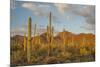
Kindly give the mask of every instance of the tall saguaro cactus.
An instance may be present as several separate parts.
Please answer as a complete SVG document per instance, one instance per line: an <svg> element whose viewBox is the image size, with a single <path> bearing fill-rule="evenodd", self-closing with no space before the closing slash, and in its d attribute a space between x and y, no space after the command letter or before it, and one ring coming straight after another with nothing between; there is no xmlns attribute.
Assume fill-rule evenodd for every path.
<svg viewBox="0 0 100 67"><path fill-rule="evenodd" d="M48 47L48 56L50 56L51 50L52 39L53 35L52 36L53 31L52 33L53 29L52 28L51 17L51 13L50 11L49 18L49 25L47 27L47 35Z"/></svg>
<svg viewBox="0 0 100 67"><path fill-rule="evenodd" d="M31 25L32 21L30 16L28 19L28 37L27 50L27 58L28 64L30 62L31 52L31 46L32 48L31 41Z"/></svg>
<svg viewBox="0 0 100 67"><path fill-rule="evenodd" d="M49 25L47 27L47 33L48 39L47 39L49 44L50 43L51 43L52 30L51 17L51 13L50 11L49 20Z"/></svg>
<svg viewBox="0 0 100 67"><path fill-rule="evenodd" d="M51 24L52 26L51 21L51 13L50 11L49 23L49 34L50 38L49 36L50 40L50 44L51 42L51 36L52 36L51 32L52 28L51 30L52 27Z"/></svg>

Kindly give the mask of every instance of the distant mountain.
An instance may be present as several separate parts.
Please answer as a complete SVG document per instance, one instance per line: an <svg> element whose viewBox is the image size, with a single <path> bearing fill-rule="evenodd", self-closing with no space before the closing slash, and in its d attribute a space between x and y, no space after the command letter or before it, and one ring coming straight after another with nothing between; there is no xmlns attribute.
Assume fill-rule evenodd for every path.
<svg viewBox="0 0 100 67"><path fill-rule="evenodd" d="M95 41L95 35L91 33L86 33L88 34L84 33L76 34L66 31L62 32L58 32L60 33L58 35L54 37L55 41L59 42L60 43L64 42L63 41L63 33L64 35L65 42L66 44L69 43L69 44L72 43L72 40L74 44L80 44L80 46L83 42L87 44L85 45L94 45Z"/></svg>
<svg viewBox="0 0 100 67"><path fill-rule="evenodd" d="M16 35L12 37L10 37L11 41L13 41L13 40L18 43L22 45L24 40L23 41L24 37L20 35Z"/></svg>
<svg viewBox="0 0 100 67"><path fill-rule="evenodd" d="M63 37L62 37L64 33L65 42L67 43L71 43L72 41L77 44L77 43L80 44L83 42L87 43L87 45L92 44L90 45L94 45L95 41L95 35L90 33L86 34L86 33L75 34L71 32L66 31L60 32L59 31L58 36L57 34L54 38L54 43L59 44L61 44L63 41ZM47 44L47 40L46 33L44 33L38 36L32 37L32 43L34 43L34 42L37 38L40 39L40 42L45 44L46 42ZM11 37L11 41L14 40L21 44L22 46L24 38L24 37L20 35L16 35L16 36Z"/></svg>

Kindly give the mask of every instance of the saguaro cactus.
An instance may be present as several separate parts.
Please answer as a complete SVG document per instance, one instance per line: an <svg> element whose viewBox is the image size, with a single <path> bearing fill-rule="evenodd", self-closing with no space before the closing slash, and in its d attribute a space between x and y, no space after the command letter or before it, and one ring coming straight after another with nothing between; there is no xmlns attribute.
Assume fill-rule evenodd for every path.
<svg viewBox="0 0 100 67"><path fill-rule="evenodd" d="M37 27L35 23L34 32L34 37L36 34L36 27Z"/></svg>
<svg viewBox="0 0 100 67"><path fill-rule="evenodd" d="M34 39L34 44L40 44L40 40L39 33L37 30L37 25L35 23L34 32L34 36L39 36Z"/></svg>
<svg viewBox="0 0 100 67"><path fill-rule="evenodd" d="M51 34L51 44L53 44L53 39L54 31L54 27L52 27Z"/></svg>
<svg viewBox="0 0 100 67"><path fill-rule="evenodd" d="M86 42L85 40L86 40L84 36L82 40L82 45L84 46Z"/></svg>
<svg viewBox="0 0 100 67"><path fill-rule="evenodd" d="M62 35L63 39L63 43L65 46L65 29L63 29L63 37Z"/></svg>
<svg viewBox="0 0 100 67"><path fill-rule="evenodd" d="M27 50L27 58L28 64L30 62L31 52L31 46L32 48L31 41L31 25L32 21L30 16L28 19L28 37Z"/></svg>
<svg viewBox="0 0 100 67"><path fill-rule="evenodd" d="M63 52L65 52L65 43L66 45L65 36L65 29L63 29L62 37L63 43L62 48L63 46Z"/></svg>
<svg viewBox="0 0 100 67"><path fill-rule="evenodd" d="M51 40L52 30L51 28L52 28L51 24L52 26L51 21L51 13L50 11L49 20L49 25L47 27L47 36L48 40L47 38L49 44L50 42L51 44Z"/></svg>
<svg viewBox="0 0 100 67"><path fill-rule="evenodd" d="M51 30L52 27L51 24L52 26L51 21L51 13L50 11L49 23L49 32L50 44L51 42L51 38L52 34L51 32L52 28Z"/></svg>
<svg viewBox="0 0 100 67"><path fill-rule="evenodd" d="M51 17L51 13L50 11L49 20L49 25L47 27L47 35L48 47L48 56L50 56L51 50L51 46L52 34L52 30Z"/></svg>
<svg viewBox="0 0 100 67"><path fill-rule="evenodd" d="M41 45L39 44L41 44L40 40L39 31L37 34L38 38L37 36L37 44Z"/></svg>
<svg viewBox="0 0 100 67"><path fill-rule="evenodd" d="M34 32L34 38L36 35L36 29L37 27L35 23ZM36 44L36 39L34 39L34 44Z"/></svg>
<svg viewBox="0 0 100 67"><path fill-rule="evenodd" d="M27 48L26 47L27 42L26 37L26 33L24 33L24 50L25 52Z"/></svg>
<svg viewBox="0 0 100 67"><path fill-rule="evenodd" d="M49 27L47 25L47 31L46 35L47 39L47 42L49 42Z"/></svg>

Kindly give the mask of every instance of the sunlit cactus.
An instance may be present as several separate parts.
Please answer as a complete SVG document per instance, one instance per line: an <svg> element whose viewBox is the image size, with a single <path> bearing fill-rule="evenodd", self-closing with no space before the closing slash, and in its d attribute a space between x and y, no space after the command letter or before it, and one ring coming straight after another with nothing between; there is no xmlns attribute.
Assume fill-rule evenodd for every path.
<svg viewBox="0 0 100 67"><path fill-rule="evenodd" d="M72 37L72 47L74 45L73 36Z"/></svg>
<svg viewBox="0 0 100 67"><path fill-rule="evenodd" d="M37 27L35 23L34 32L34 37L36 34L36 27Z"/></svg>
<svg viewBox="0 0 100 67"><path fill-rule="evenodd" d="M51 47L52 35L52 30L51 17L51 13L50 11L49 20L49 25L47 27L47 35L48 47L48 56L50 56L51 51Z"/></svg>
<svg viewBox="0 0 100 67"><path fill-rule="evenodd" d="M40 42L39 31L37 34L38 38L37 36L37 44L42 44Z"/></svg>
<svg viewBox="0 0 100 67"><path fill-rule="evenodd" d="M26 37L26 32L24 35L24 50L25 52L27 48L26 47L27 42Z"/></svg>
<svg viewBox="0 0 100 67"><path fill-rule="evenodd" d="M65 36L65 29L63 29L62 37L63 43L62 47L64 48L62 48L65 53L65 46L66 42L65 39L66 41Z"/></svg>
<svg viewBox="0 0 100 67"><path fill-rule="evenodd" d="M37 27L35 23L34 32L34 38L36 35L36 31L37 33L36 29ZM34 44L36 44L36 39L34 39Z"/></svg>
<svg viewBox="0 0 100 67"><path fill-rule="evenodd" d="M31 43L31 25L32 21L30 16L28 19L28 37L27 50L27 58L28 64L30 62L31 52L31 46L32 48Z"/></svg>
<svg viewBox="0 0 100 67"><path fill-rule="evenodd" d="M47 37L48 49L48 57L50 54L50 40L49 36L50 38L49 30L49 26L47 26L47 33L46 37Z"/></svg>
<svg viewBox="0 0 100 67"><path fill-rule="evenodd" d="M52 27L51 34L51 44L53 44L53 40L55 39L53 39L54 33L54 27Z"/></svg>
<svg viewBox="0 0 100 67"><path fill-rule="evenodd" d="M83 36L82 42L82 46L84 46L86 42L86 38L84 37Z"/></svg>
<svg viewBox="0 0 100 67"><path fill-rule="evenodd" d="M65 30L64 28L62 36L63 38L63 45L65 45Z"/></svg>
<svg viewBox="0 0 100 67"><path fill-rule="evenodd" d="M37 25L35 23L34 32L34 36L38 36L39 36L39 32L37 30ZM40 44L40 39L41 38L37 37L34 39L34 44Z"/></svg>
<svg viewBox="0 0 100 67"><path fill-rule="evenodd" d="M49 42L49 27L47 25L47 31L46 35L47 39L47 42Z"/></svg>
<svg viewBox="0 0 100 67"><path fill-rule="evenodd" d="M49 32L50 44L51 42L52 33L51 30L52 30L51 27L52 29L51 18L51 13L50 11L49 23Z"/></svg>
<svg viewBox="0 0 100 67"><path fill-rule="evenodd" d="M49 20L49 25L47 27L48 39L48 43L51 43L51 38L52 34L51 30L52 30L51 18L51 13L50 11Z"/></svg>

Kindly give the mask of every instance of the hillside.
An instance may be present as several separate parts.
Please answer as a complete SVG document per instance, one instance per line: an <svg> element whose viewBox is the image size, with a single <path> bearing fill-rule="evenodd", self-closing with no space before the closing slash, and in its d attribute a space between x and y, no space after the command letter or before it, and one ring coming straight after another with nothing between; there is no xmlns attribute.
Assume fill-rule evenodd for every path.
<svg viewBox="0 0 100 67"><path fill-rule="evenodd" d="M79 43L84 41L84 42L90 42L92 46L94 44L94 41L95 41L95 35L94 34L88 33L88 34L85 34L86 33L74 34L74 33L68 32L68 31L60 32L58 33L59 34L52 38L54 38L54 42L59 44L63 42L63 34L64 34L64 38L66 43L69 43L73 41L73 42L76 42ZM32 43L34 43L34 40L36 40L38 38L39 38L41 43L47 43L47 37L46 37L46 33L44 33L38 36L32 37ZM20 43L21 45L23 45L23 39L24 39L24 36L21 36L21 35L15 35L15 36L11 37L11 42L13 40L17 41L18 43ZM80 44L80 45L82 45ZM91 42L90 41L91 41Z"/></svg>

